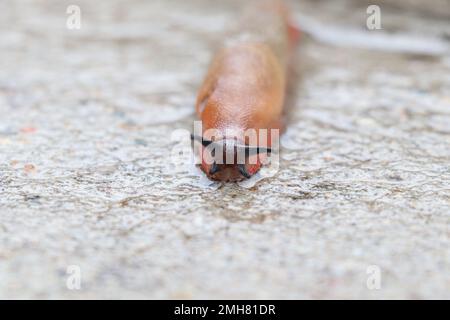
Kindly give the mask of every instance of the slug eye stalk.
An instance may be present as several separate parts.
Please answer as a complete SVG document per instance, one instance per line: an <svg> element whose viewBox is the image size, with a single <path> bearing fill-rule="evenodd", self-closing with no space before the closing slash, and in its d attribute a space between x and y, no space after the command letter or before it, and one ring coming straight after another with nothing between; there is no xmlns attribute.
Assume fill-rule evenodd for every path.
<svg viewBox="0 0 450 320"><path fill-rule="evenodd" d="M243 145L235 145L236 151L244 151L245 153L245 157L248 158L249 156L258 155L256 154L266 153L270 154L272 151L272 149L268 147L262 147ZM219 142L208 140L203 139L203 137L195 136L191 133L191 139L192 141L196 141L200 143L205 147L207 147L212 144L216 145L224 143L221 141ZM215 150L215 148L212 149Z"/></svg>
<svg viewBox="0 0 450 320"><path fill-rule="evenodd" d="M207 147L208 146L212 143L214 142L209 140L204 140L203 137L193 136L195 135L191 134L191 140L194 141L200 142L203 146Z"/></svg>

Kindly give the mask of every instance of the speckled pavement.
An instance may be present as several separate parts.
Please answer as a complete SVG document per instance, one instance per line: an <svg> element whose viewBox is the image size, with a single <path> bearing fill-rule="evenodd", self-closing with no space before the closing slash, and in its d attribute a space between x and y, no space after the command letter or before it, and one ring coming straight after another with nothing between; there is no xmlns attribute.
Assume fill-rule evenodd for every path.
<svg viewBox="0 0 450 320"><path fill-rule="evenodd" d="M432 51L433 46L448 46L450 37L450 3L444 0L425 7L420 1L381 1L383 30L366 31L366 1L311 2L290 1L297 22L312 20L324 26L304 34L292 65L295 74L287 107L288 128L282 139L280 172L248 189L234 184L207 186L197 174L172 172L170 158L173 130L192 128L195 94L213 52L239 12L238 1L121 1L0 1L0 298L196 298L271 298L275 299L326 298L400 299L405 298L450 298L450 53ZM406 39L404 51L374 50L369 41L357 48L333 35L333 44L319 37L325 27L345 33L347 29L371 35L393 33ZM66 29L67 5L76 3L82 10L81 30ZM424 37L423 53L408 52L408 42ZM71 266L79 267L80 288L70 286ZM379 286L372 286L373 275L378 276Z"/></svg>

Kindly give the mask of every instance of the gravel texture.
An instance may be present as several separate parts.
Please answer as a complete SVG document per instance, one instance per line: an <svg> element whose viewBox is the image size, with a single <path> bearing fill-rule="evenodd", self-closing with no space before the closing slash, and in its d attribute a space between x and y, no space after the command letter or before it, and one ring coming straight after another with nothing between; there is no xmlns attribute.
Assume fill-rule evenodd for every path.
<svg viewBox="0 0 450 320"><path fill-rule="evenodd" d="M367 1L290 1L295 21L306 28L293 62L294 75L287 108L288 128L282 139L281 166L276 175L247 188L234 184L208 186L198 174L173 172L170 159L173 131L192 128L195 95L211 57L239 13L238 1L124 1L0 1L0 298L366 298L450 298L450 51L450 2L437 0L425 7L421 1L381 1L383 30L368 31L365 25ZM81 30L66 29L67 5L76 3L82 10ZM81 272L81 289L68 289L68 267L76 265ZM367 285L374 264L382 279L378 291ZM402 39L396 50L389 50L393 35ZM374 47L373 36L382 44Z"/></svg>

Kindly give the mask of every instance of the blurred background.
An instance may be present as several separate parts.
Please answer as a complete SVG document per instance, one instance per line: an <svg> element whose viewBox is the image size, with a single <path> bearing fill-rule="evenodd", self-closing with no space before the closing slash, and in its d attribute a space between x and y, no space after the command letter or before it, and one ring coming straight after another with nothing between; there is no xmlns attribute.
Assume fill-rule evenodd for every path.
<svg viewBox="0 0 450 320"><path fill-rule="evenodd" d="M195 96L212 56L238 21L243 1L179 0L150 1L128 0L88 1L2 0L0 6L0 298L237 298L297 299L302 298L450 298L450 52L450 4L449 0L319 1L287 1L293 21L304 32L292 63L294 74L288 100L289 124L282 139L281 166L277 175L246 189L233 184L209 185L194 173L174 174L169 159L173 142L170 138L176 128L192 129ZM368 29L369 5L379 6L381 29ZM68 10L70 5L79 7L80 24L73 23L78 11Z"/></svg>

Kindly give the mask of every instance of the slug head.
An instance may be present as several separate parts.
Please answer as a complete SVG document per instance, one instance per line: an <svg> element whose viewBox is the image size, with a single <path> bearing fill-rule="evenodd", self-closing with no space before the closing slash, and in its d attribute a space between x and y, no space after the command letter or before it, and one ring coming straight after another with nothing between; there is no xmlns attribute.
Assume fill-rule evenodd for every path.
<svg viewBox="0 0 450 320"><path fill-rule="evenodd" d="M235 182L250 178L260 170L262 158L266 157L272 150L266 147L254 147L239 143L235 140L231 139L223 139L216 141L205 140L200 137L192 136L192 140L202 143L201 152L201 159L202 157L201 169L212 180Z"/></svg>

